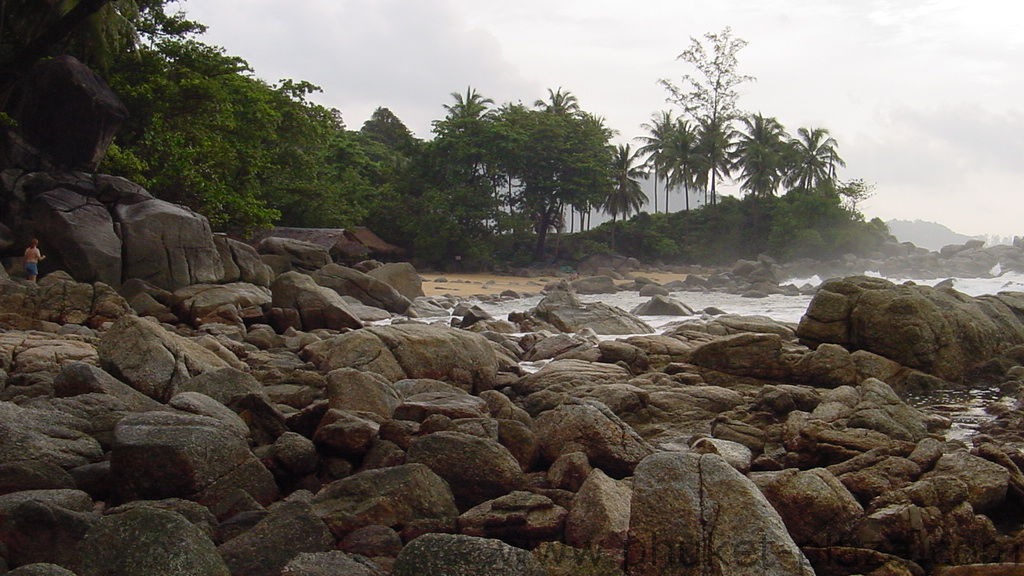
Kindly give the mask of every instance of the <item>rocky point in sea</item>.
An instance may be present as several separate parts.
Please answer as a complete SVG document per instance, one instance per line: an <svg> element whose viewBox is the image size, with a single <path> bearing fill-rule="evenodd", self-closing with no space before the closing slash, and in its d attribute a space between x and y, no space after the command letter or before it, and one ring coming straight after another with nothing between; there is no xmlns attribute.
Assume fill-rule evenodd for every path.
<svg viewBox="0 0 1024 576"><path fill-rule="evenodd" d="M1021 400L1005 407L982 432L968 439L947 440L948 418L908 405L906 394L923 389L996 387L1018 396L1024 375L1020 293L974 298L954 291L847 276L820 287L800 324L731 316L688 319L656 333L626 311L588 305L552 287L536 310L498 319L468 305L421 295L416 269L402 265L377 274L378 262L344 268L316 245L274 241L255 247L210 235L202 217L167 208L166 217L194 219L199 225L178 228L181 245L208 249L174 251L155 226L137 238L163 246L160 258L134 260L124 245L105 261L103 243L77 267L39 280L0 279L0 572L15 574L130 575L509 574L995 574L1020 570L1024 489ZM71 204L121 216L152 214L144 191L82 171L71 184L48 171L53 158L3 173L28 202L47 206L48 191L134 190L132 209L107 209L127 196L105 193ZM771 263L737 265L763 288L771 287ZM615 287L659 296L651 282L625 278ZM548 360L540 371L523 370L525 360Z"/></svg>

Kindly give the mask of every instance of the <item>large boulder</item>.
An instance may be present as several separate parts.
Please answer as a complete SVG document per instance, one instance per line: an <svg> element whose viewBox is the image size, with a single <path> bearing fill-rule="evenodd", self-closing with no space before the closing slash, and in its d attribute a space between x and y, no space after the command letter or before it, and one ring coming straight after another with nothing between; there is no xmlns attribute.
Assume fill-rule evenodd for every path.
<svg viewBox="0 0 1024 576"><path fill-rule="evenodd" d="M34 563L22 565L6 574L9 576L78 576L74 573L56 564L46 563Z"/></svg>
<svg viewBox="0 0 1024 576"><path fill-rule="evenodd" d="M89 427L89 423L55 410L42 410L24 407L8 402L0 402L0 464L28 460L42 461L67 469L99 461L103 458L103 451L98 441L85 432Z"/></svg>
<svg viewBox="0 0 1024 576"><path fill-rule="evenodd" d="M1013 293L973 298L951 289L940 289L910 284L898 285L879 278L852 277L824 283L811 302L798 328L798 337L813 346L826 342L870 351L905 365L954 382L962 381L970 366L993 357L1013 346L1024 342L1024 298Z"/></svg>
<svg viewBox="0 0 1024 576"><path fill-rule="evenodd" d="M577 401L573 403L562 404L537 416L534 421L534 432L539 440L541 457L547 462L553 462L563 455L574 452L583 452L594 467L600 468L609 475L620 478L630 475L637 464L654 451L636 432L601 403L592 401Z"/></svg>
<svg viewBox="0 0 1024 576"><path fill-rule="evenodd" d="M21 318L28 322L35 321L52 322L58 324L78 324L97 327L104 323L133 313L127 302L108 285L101 283L90 284L73 282L54 276L45 277L36 285L0 280L0 314Z"/></svg>
<svg viewBox="0 0 1024 576"><path fill-rule="evenodd" d="M1000 465L965 451L961 450L941 456L932 470L924 475L922 479L931 479L941 477L952 477L960 479L967 486L967 498L976 512L986 512L1003 507L1007 494L1010 478L1009 470Z"/></svg>
<svg viewBox="0 0 1024 576"><path fill-rule="evenodd" d="M412 265L406 262L399 263L387 263L369 270L367 274L391 286L407 299L412 300L425 295L422 289L422 279Z"/></svg>
<svg viewBox="0 0 1024 576"><path fill-rule="evenodd" d="M311 502L317 514L327 525L335 536L340 538L357 528L370 525L390 526L399 528L419 520L444 520L453 521L459 514L451 490L446 482L424 464L406 464L399 466L363 471L324 486L315 496Z"/></svg>
<svg viewBox="0 0 1024 576"><path fill-rule="evenodd" d="M73 362L65 365L54 379L54 393L56 397L70 397L92 393L98 393L115 397L123 403L128 410L144 412L163 409L162 404L139 392L97 367L83 362Z"/></svg>
<svg viewBox="0 0 1024 576"><path fill-rule="evenodd" d="M123 278L139 278L165 289L172 290L193 284L217 282L225 273L207 218L184 207L155 199L130 204L117 204L114 212L123 243Z"/></svg>
<svg viewBox="0 0 1024 576"><path fill-rule="evenodd" d="M494 388L500 365L499 358L488 340L479 334L443 326L412 324L373 326L310 344L303 349L303 355L324 372L346 367L379 373L392 382L410 378L426 378L444 381L468 391L482 391Z"/></svg>
<svg viewBox="0 0 1024 576"><path fill-rule="evenodd" d="M834 546L845 542L857 523L864 515L864 510L851 493L832 473L822 467L806 471L791 469L774 472L762 472L753 474L751 478L782 518L793 540L799 545Z"/></svg>
<svg viewBox="0 0 1024 576"><path fill-rule="evenodd" d="M716 455L663 452L648 457L637 466L634 481L626 565L630 576L718 574L742 575L747 574L790 576L799 574L811 576L814 572L788 533L783 521L753 483Z"/></svg>
<svg viewBox="0 0 1024 576"><path fill-rule="evenodd" d="M197 284L175 290L173 294L175 311L179 318L197 326L207 323L232 324L243 328L246 322L251 323L263 320L264 315L271 303L271 292L266 287L240 282L225 284Z"/></svg>
<svg viewBox="0 0 1024 576"><path fill-rule="evenodd" d="M66 564L73 560L75 548L99 517L93 510L93 501L86 492L70 489L52 489L48 490L28 490L0 496L0 546L4 551L3 557L14 565L47 562Z"/></svg>
<svg viewBox="0 0 1024 576"><path fill-rule="evenodd" d="M442 431L420 437L413 442L407 453L406 461L410 463L421 463L427 466L448 483L459 507L464 510L488 500L508 493L522 486L524 478L519 464L509 450L494 440L454 431Z"/></svg>
<svg viewBox="0 0 1024 576"><path fill-rule="evenodd" d="M59 170L79 170L93 172L102 160L110 143L120 126L128 118L128 111L102 78L72 56L64 55L38 62L26 77L19 82L6 109L17 123L18 129L26 142L36 149L45 160L44 168ZM7 154L5 165L15 165ZM32 169L38 166L21 166Z"/></svg>
<svg viewBox="0 0 1024 576"><path fill-rule="evenodd" d="M4 370L12 374L53 374L60 371L64 366L78 362L97 364L98 358L95 347L90 343L71 337L62 337L41 332L20 332L12 330L7 332L0 331L0 370ZM0 397L7 399L17 396L13 384ZM48 391L44 384L43 391Z"/></svg>
<svg viewBox="0 0 1024 576"><path fill-rule="evenodd" d="M230 576L230 572L210 538L180 514L151 507L134 507L118 513L105 516L96 523L81 542L77 561L73 567L78 576Z"/></svg>
<svg viewBox="0 0 1024 576"><path fill-rule="evenodd" d="M336 264L328 264L312 274L313 279L320 285L330 288L342 296L350 296L367 305L379 308L398 314L405 313L411 304L410 299L402 295L394 288L388 284L360 271Z"/></svg>
<svg viewBox="0 0 1024 576"><path fill-rule="evenodd" d="M312 272L331 263L331 258L327 249L317 244L288 238L270 236L264 239L256 246L259 254L275 257L283 262L288 269L306 272Z"/></svg>
<svg viewBox="0 0 1024 576"><path fill-rule="evenodd" d="M162 412L150 412L128 415L117 424L110 459L112 491L118 501L178 497L190 499L205 504L216 513L225 511L221 506L239 493L245 493L253 500L267 505L277 496L277 489L271 474L250 451L246 439L236 429L210 417L190 414Z"/></svg>
<svg viewBox="0 0 1024 576"><path fill-rule="evenodd" d="M628 383L632 376L629 370L619 365L572 359L558 359L547 364L538 371L520 378L512 385L515 392L526 399L525 406L533 415L571 398L590 398L604 401L608 404L622 403L609 401L611 396L622 396L632 392L642 392L630 387Z"/></svg>
<svg viewBox="0 0 1024 576"><path fill-rule="evenodd" d="M299 325L291 327L308 331L320 328L340 329L361 328L363 323L349 307L338 293L326 287L318 285L313 278L300 272L290 271L278 276L271 285L272 305L275 310L293 311L285 317L297 319ZM272 316L272 322L279 324L275 327L283 331L287 326L281 324L280 320L275 321L276 316Z"/></svg>
<svg viewBox="0 0 1024 576"><path fill-rule="evenodd" d="M229 363L213 352L191 340L167 331L156 323L134 316L126 316L114 324L102 337L97 347L102 367L137 390L159 401L166 401L176 392L176 388L193 376L206 372L230 367Z"/></svg>
<svg viewBox="0 0 1024 576"><path fill-rule="evenodd" d="M272 507L267 515L249 530L229 540L218 547L219 552L233 574L244 574L248 576L279 576L284 566L298 554L330 551L334 545L334 538L325 525L315 513L309 503L301 500L282 501Z"/></svg>
<svg viewBox="0 0 1024 576"><path fill-rule="evenodd" d="M422 422L432 415L440 415L452 419L475 418L483 418L488 416L488 407L485 400L459 389L447 391L424 392L408 396L393 410L392 417L397 420L405 420L417 422Z"/></svg>
<svg viewBox="0 0 1024 576"><path fill-rule="evenodd" d="M688 305L662 294L656 294L647 302L639 305L632 309L631 313L638 316L689 316L695 313Z"/></svg>
<svg viewBox="0 0 1024 576"><path fill-rule="evenodd" d="M388 380L379 374L348 368L341 368L327 373L327 390L330 408L372 413L384 419L390 418L396 407L402 403L397 392Z"/></svg>
<svg viewBox="0 0 1024 576"><path fill-rule="evenodd" d="M601 303L582 303L574 293L565 291L554 291L544 298L529 314L555 327L562 332L577 332L587 327L600 335L648 334L655 332L650 326L628 313L618 308Z"/></svg>
<svg viewBox="0 0 1024 576"><path fill-rule="evenodd" d="M690 362L699 366L731 374L771 380L810 384L819 387L833 387L856 384L859 379L859 373L855 362L850 353L841 347L833 344L822 344L812 351L785 341L779 334L750 332L726 336L697 346L691 353Z"/></svg>
<svg viewBox="0 0 1024 576"><path fill-rule="evenodd" d="M122 282L122 242L115 232L113 220L106 206L95 198L81 193L70 186L62 186L33 196L30 205L30 211L37 233L45 232L41 239L47 255L43 271L54 269L65 270L79 282L102 282L116 287ZM92 179L83 176L84 182L78 182L79 186L93 187Z"/></svg>
<svg viewBox="0 0 1024 576"><path fill-rule="evenodd" d="M269 287L274 277L272 269L262 261L255 248L245 243L233 239L221 234L214 234L214 241L224 267L223 282L234 282L238 281L259 286Z"/></svg>
<svg viewBox="0 0 1024 576"><path fill-rule="evenodd" d="M397 558L392 572L392 576L477 576L483 574L494 576L544 576L548 573L529 552L509 545L499 540L463 535L431 533L419 537L407 544Z"/></svg>
<svg viewBox="0 0 1024 576"><path fill-rule="evenodd" d="M75 488L75 481L72 475L53 463L38 461L27 460L0 464L0 496L11 493L32 490L71 489Z"/></svg>
<svg viewBox="0 0 1024 576"><path fill-rule="evenodd" d="M567 512L565 508L557 505L547 496L525 491L515 491L506 495L480 504L467 511L458 518L458 525L461 533L466 535L500 539L505 542L529 549L536 547L539 542L555 540L561 537Z"/></svg>
<svg viewBox="0 0 1024 576"><path fill-rule="evenodd" d="M629 526L632 491L629 485L624 481L617 481L607 476L599 469L593 469L573 499L572 507L566 519L565 536L566 543L578 548L598 548L607 551L611 557L622 560L626 546Z"/></svg>
<svg viewBox="0 0 1024 576"><path fill-rule="evenodd" d="M609 276L593 276L589 277L581 278L572 281L571 285L574 291L580 294L609 294L616 293L618 290L614 283L614 279Z"/></svg>
<svg viewBox="0 0 1024 576"><path fill-rule="evenodd" d="M283 569L280 576L336 576L342 574L349 576L385 576L385 572L372 561L364 556L350 554L337 550L327 552L315 553L301 553L295 556Z"/></svg>

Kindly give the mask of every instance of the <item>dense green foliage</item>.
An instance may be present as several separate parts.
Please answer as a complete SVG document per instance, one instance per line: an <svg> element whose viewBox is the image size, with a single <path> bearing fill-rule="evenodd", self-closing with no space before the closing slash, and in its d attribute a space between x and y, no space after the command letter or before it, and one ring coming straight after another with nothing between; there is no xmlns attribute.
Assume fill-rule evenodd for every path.
<svg viewBox="0 0 1024 576"><path fill-rule="evenodd" d="M337 113L306 100L317 88L309 83L286 81L274 87L252 77L244 61L224 55L222 51L193 40L172 38L147 46L120 61L108 79L131 111L131 122L119 134L104 169L136 179L158 197L191 206L209 217L214 227L243 234L279 222L288 226L341 227L358 224L366 216L368 199L374 194L373 182L382 168L370 158L364 137L346 132Z"/></svg>
<svg viewBox="0 0 1024 576"><path fill-rule="evenodd" d="M722 261L766 251L778 257L823 256L872 249L884 236L884 227L863 221L856 204L871 195L871 186L858 179L844 184L837 179L838 144L824 128L799 128L792 138L775 118L741 113L735 87L751 78L737 74L737 53L746 45L727 30L695 40L679 58L698 70L678 84L662 81L679 110L655 113L638 148L611 142L616 133L600 117L583 109L576 95L559 87L531 105L496 103L470 88L453 94L444 118L434 121L432 139L419 141L393 112L381 106L356 132L345 127L340 112L312 102L317 86L287 79L272 85L256 77L245 61L195 39L202 26L166 9L170 0L8 0L1 14L0 87L5 91L33 60L60 53L74 54L100 71L130 110L130 119L117 136L101 169L137 181L157 197L188 206L206 215L215 229L244 234L269 226L340 227L366 225L427 266L477 268L576 258L614 250L642 258L677 262ZM689 203L669 209L669 190L703 191L706 205L692 212ZM640 181L650 175L655 183L654 214L638 213L647 203ZM719 197L718 185L734 178L744 198ZM614 220L588 232L591 214L604 212ZM658 185L664 189L663 215L658 213Z"/></svg>
<svg viewBox="0 0 1024 576"><path fill-rule="evenodd" d="M680 263L722 264L741 258L754 258L763 253L782 259L806 258L825 259L849 253L864 254L878 249L889 235L884 223L877 219L868 222L845 206L840 196L833 190L810 192L796 191L781 197L759 198L750 196L740 199L723 195L718 204L697 210L657 214L642 213L627 222L607 223L591 231L578 235L565 248L566 256L583 258L610 245L614 237L616 252L648 261Z"/></svg>

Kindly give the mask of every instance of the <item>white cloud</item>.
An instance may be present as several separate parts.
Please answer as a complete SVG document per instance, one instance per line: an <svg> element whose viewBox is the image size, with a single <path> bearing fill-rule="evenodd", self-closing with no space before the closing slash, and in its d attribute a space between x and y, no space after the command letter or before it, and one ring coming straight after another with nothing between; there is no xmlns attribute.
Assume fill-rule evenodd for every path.
<svg viewBox="0 0 1024 576"><path fill-rule="evenodd" d="M637 135L652 113L668 107L658 78L676 79L690 70L674 59L694 37L731 25L735 35L750 42L740 55L740 71L759 79L743 88L741 107L777 117L791 132L804 125L829 127L849 165L842 178L863 178L877 185L877 194L865 207L870 217L938 220L964 232L1021 233L1015 190L1023 175L1017 165L1024 152L1024 75L1015 73L1024 57L1024 5L1006 0L868 0L856 3L838 0L783 0L766 4L739 0L582 0L495 2L472 0L293 0L289 2L246 0L244 8L229 0L192 0L183 4L191 16L212 27L207 39L248 60L260 76L270 81L287 78L308 80L325 88L319 102L339 108L349 126L357 129L377 106L387 106L421 137L429 137L430 121L440 117L451 93L470 85L499 103L543 98L546 88L562 87L575 93L585 109L605 117L624 142Z"/></svg>

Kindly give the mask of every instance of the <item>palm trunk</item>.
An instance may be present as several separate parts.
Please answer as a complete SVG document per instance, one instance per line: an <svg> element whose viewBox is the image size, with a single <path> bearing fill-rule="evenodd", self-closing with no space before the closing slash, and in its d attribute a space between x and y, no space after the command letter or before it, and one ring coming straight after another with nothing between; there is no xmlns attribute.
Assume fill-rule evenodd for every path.
<svg viewBox="0 0 1024 576"><path fill-rule="evenodd" d="M657 167L655 167L654 176L654 192L653 196L654 202L654 213L657 214L658 212L658 186L659 176Z"/></svg>

